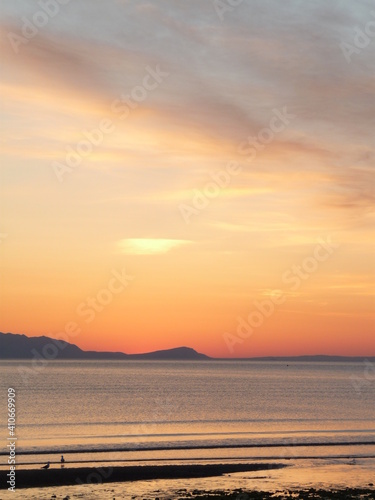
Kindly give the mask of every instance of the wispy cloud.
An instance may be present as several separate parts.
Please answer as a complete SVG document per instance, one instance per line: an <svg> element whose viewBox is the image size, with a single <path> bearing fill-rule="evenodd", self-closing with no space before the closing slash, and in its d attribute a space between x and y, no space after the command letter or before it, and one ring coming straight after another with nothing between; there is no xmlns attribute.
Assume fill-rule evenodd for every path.
<svg viewBox="0 0 375 500"><path fill-rule="evenodd" d="M367 331L358 312L370 311L365 277L373 272L374 183L375 39L348 63L340 47L341 40L352 42L354 29L367 24L374 1L266 0L239 3L220 22L213 1L136 0L71 1L15 53L9 41L8 32L22 34L23 18L31 19L42 3L21 0L0 3L0 47L2 55L2 101L1 140L3 190L1 197L9 235L5 246L9 261L5 277L12 300L0 304L10 330L26 331L35 315L35 332L49 320L48 330L62 328L50 318L70 314L74 291L78 282L85 294L99 281L103 258L117 266L128 260L147 275L135 301L134 313L125 318L121 307L109 329L122 332L126 320L131 331L163 337L168 329L173 340L180 318L188 318L185 331L213 335L235 316L241 299L245 308L249 289L271 290L278 287L282 271L302 261L321 234L334 235L342 246L331 266L346 278L337 281L323 265L301 292L305 301L313 295L317 317L323 292L341 299L336 312L349 308L358 317L353 332ZM85 149L85 139L105 120L113 120L114 127L73 170L63 187L57 180L50 163L76 159L75 152ZM285 108L296 117L270 141L256 146L256 155L246 153L240 144L252 144L269 125L274 110ZM158 273L170 295L161 295L158 307L160 331L156 332L152 315L139 314ZM141 87L147 68L159 66L169 77L144 97ZM285 319L289 330L307 329L289 312ZM187 205L193 214L188 226L179 213L179 204ZM238 173L225 180L226 165L233 162L239 166ZM129 103L125 116L111 105L116 101ZM45 297L49 299L55 314L45 315ZM282 320L275 334L275 345L282 337ZM176 302L176 318L171 318L171 300ZM23 280L32 268L35 280ZM351 328L337 323L337 332ZM319 324L314 334L328 330ZM169 314L159 315L164 305ZM42 297L35 294L36 282ZM154 307L154 295L148 301ZM31 312L20 316L19 310ZM357 302L345 301L352 296Z"/></svg>
<svg viewBox="0 0 375 500"><path fill-rule="evenodd" d="M171 250L185 245L192 242L187 240L170 239L148 238L141 238L139 239L122 239L118 244L118 246L122 252L126 254L137 255L142 255L165 254Z"/></svg>

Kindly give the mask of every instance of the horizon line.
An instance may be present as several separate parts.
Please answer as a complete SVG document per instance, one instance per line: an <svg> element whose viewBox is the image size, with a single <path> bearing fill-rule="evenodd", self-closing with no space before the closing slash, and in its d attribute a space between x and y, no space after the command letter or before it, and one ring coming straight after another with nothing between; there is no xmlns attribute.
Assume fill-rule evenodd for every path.
<svg viewBox="0 0 375 500"><path fill-rule="evenodd" d="M293 354L273 355L271 354L267 355L244 357L215 357L201 352L190 346L180 346L169 348L162 348L151 351L132 353L120 351L90 350L86 350L81 348L76 344L67 341L63 339L57 339L43 334L30 337L24 333L0 332L5 335L15 335L24 336L28 339L42 337L49 338L53 340L65 342L69 344L77 347L84 352L95 352L99 353L122 354L126 356L133 356L156 353L162 351L168 351L180 349L190 349L211 359L216 360L256 360L267 359L300 358L326 357L347 358L351 359L360 358L375 358L375 354L357 355L333 354L326 354L322 353L316 354Z"/></svg>

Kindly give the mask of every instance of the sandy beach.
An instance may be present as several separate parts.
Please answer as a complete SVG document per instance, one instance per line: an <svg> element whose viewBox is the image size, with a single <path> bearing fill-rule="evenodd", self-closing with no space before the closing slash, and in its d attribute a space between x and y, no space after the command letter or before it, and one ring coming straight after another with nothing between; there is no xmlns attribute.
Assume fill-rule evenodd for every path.
<svg viewBox="0 0 375 500"><path fill-rule="evenodd" d="M365 459L354 464L345 459L329 465L323 460L310 462L295 460L282 463L223 463L200 465L159 465L100 467L70 467L58 468L54 463L49 470L33 469L21 469L17 471L16 480L17 487L13 494L1 488L0 500L5 500L10 497L14 500L28 499L33 500L83 500L143 500L208 499L212 500L227 499L237 500L284 499L375 499L375 489L373 482L374 460ZM0 483L4 488L6 471L2 470L0 474Z"/></svg>

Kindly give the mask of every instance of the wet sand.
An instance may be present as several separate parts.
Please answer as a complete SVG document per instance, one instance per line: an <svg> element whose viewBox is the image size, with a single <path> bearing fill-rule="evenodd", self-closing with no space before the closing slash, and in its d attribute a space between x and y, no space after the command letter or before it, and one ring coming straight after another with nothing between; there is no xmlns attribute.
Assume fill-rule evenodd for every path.
<svg viewBox="0 0 375 500"><path fill-rule="evenodd" d="M273 460L271 464L256 462L257 463L190 465L185 464L169 465L140 465L109 467L104 464L94 467L90 464L80 467L74 464L65 464L64 468L52 463L50 469L18 469L16 477L16 492L11 494L13 500L49 500L53 499L60 500L141 500L235 500L287 499L312 500L347 500L352 499L375 500L375 489L374 482L375 461L371 459L342 460L327 464L323 459L310 462L295 460L283 465L282 461ZM10 497L8 491L1 489L0 500ZM0 485L4 488L4 475L5 471L0 471Z"/></svg>
<svg viewBox="0 0 375 500"><path fill-rule="evenodd" d="M151 466L117 467L113 469L105 467L87 467L58 469L54 464L50 470L19 470L16 479L17 485L16 492L9 495L6 490L0 490L0 500L4 500L11 496L15 500L52 500L143 500L271 500L323 500L375 499L374 472L373 461L363 466L346 463L326 465L322 463L316 464L295 461L282 469L276 461L269 467L265 464L220 464L212 466ZM51 487L46 484L46 479L58 476L64 480L65 485L55 484ZM21 472L34 476L33 485L21 487L20 481L27 479ZM44 483L40 484L40 477L44 478Z"/></svg>
<svg viewBox="0 0 375 500"><path fill-rule="evenodd" d="M191 497L191 492L186 492L180 491L179 499L188 498L192 500L266 500L270 499L275 500L350 500L360 499L365 500L375 499L375 491L370 489L353 489L349 488L342 490L330 490L314 489L312 488L308 490L292 491L269 492L259 491L248 491L239 489L232 492L208 491L193 491ZM184 493L188 496L183 496Z"/></svg>

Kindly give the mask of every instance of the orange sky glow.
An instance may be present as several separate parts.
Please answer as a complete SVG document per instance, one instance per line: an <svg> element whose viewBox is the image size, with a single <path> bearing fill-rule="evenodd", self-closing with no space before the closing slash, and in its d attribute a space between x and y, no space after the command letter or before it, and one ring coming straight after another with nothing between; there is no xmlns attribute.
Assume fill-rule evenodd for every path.
<svg viewBox="0 0 375 500"><path fill-rule="evenodd" d="M1 279L0 305L1 331L66 338L83 349L137 353L186 345L215 357L236 357L320 354L375 356L374 277L374 190L375 42L352 54L349 62L340 44L351 41L353 26L365 26L369 15L367 6L343 1L342 11L319 0L302 10L282 2L246 2L219 15L212 2L171 4L167 10L162 2L104 2L94 7L86 0L59 6L60 12L23 43L10 34L22 36L22 16L32 19L36 8L32 3L3 5L0 40L2 57L1 225L0 229Z"/></svg>

